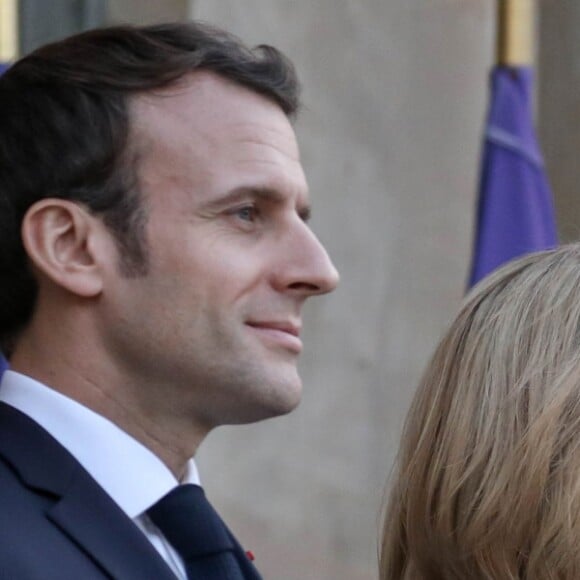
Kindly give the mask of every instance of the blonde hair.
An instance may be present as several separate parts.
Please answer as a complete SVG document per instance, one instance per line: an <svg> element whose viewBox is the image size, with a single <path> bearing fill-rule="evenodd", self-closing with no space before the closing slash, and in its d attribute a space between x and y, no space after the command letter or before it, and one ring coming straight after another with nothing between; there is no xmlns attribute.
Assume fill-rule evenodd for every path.
<svg viewBox="0 0 580 580"><path fill-rule="evenodd" d="M440 343L424 375L406 421L383 528L380 562L381 580L578 580L580 576L580 243L522 258L499 270L469 293L459 314Z"/></svg>

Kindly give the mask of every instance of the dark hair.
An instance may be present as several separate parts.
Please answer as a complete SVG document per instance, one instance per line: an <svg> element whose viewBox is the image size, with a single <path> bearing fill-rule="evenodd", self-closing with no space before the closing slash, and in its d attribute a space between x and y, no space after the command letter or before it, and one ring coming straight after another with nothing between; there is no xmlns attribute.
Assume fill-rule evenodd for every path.
<svg viewBox="0 0 580 580"><path fill-rule="evenodd" d="M218 29L195 21L142 27L122 26L94 30L42 47L13 65L0 79L0 346L8 353L17 334L30 320L36 299L37 285L29 267L20 232L21 222L29 207L42 198L55 197L77 201L101 217L115 237L121 258L120 269L127 276L138 276L147 272L147 249L144 233L147 212L140 202L136 171L137 153L129 141L130 126L129 99L137 94L168 86L192 71L209 70L265 96L279 105L290 118L296 114L299 104L299 86L292 63L275 48L263 45L250 50L235 37Z"/></svg>

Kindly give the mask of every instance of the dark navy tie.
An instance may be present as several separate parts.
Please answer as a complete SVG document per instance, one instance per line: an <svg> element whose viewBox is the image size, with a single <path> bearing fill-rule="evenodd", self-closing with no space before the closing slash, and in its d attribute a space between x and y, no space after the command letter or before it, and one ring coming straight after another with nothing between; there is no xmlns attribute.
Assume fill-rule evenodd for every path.
<svg viewBox="0 0 580 580"><path fill-rule="evenodd" d="M208 501L202 488L192 484L183 484L174 489L148 510L148 515L183 559L189 580L244 580L245 577L239 562L239 558L248 558L234 541L218 514Z"/></svg>

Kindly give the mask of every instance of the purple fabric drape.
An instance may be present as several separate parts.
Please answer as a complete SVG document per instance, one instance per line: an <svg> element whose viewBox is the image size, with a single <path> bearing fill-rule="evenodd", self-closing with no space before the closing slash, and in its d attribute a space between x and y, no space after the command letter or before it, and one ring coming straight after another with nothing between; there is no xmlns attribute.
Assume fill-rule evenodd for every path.
<svg viewBox="0 0 580 580"><path fill-rule="evenodd" d="M500 265L521 255L554 247L558 244L553 200L532 120L532 99L533 71L527 67L513 68L500 66L493 71L491 79L491 103L485 137L481 175L474 254L469 282L472 286Z"/></svg>

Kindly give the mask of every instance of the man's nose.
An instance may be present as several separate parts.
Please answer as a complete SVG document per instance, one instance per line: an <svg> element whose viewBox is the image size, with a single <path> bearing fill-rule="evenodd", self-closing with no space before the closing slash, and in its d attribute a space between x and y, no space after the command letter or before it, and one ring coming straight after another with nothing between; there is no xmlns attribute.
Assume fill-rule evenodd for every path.
<svg viewBox="0 0 580 580"><path fill-rule="evenodd" d="M297 229L280 250L281 254L278 264L276 282L279 291L289 291L306 296L320 295L331 292L337 287L339 280L339 275L326 250L313 232L304 222Z"/></svg>

